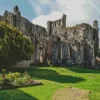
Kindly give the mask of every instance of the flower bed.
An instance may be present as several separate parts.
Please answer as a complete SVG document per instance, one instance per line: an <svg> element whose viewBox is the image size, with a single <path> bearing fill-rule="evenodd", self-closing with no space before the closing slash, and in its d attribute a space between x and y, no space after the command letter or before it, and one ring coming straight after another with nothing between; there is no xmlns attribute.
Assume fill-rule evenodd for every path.
<svg viewBox="0 0 100 100"><path fill-rule="evenodd" d="M42 83L40 82L36 82L38 81L33 80L27 72L23 73L23 74L18 72L12 73L13 72L5 73L5 71L2 71L4 72L0 74L0 89L7 89L18 88L30 86L38 85L42 85Z"/></svg>

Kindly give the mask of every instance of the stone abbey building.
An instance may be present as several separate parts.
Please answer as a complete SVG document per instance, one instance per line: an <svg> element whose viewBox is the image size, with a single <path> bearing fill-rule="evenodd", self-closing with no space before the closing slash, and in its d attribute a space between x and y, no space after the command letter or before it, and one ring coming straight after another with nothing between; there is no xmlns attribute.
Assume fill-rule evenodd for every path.
<svg viewBox="0 0 100 100"><path fill-rule="evenodd" d="M93 26L90 25L85 23L79 24L73 27L66 27L66 15L63 15L61 19L54 21L48 21L47 24L47 30L41 26L35 25L25 18L21 16L18 6L15 6L14 9L14 13L9 12L6 10L3 16L0 16L0 21L4 21L6 18L9 22L9 24L15 27L29 37L30 37L34 45L35 50L33 55L34 63L46 63L49 61L56 65L77 64L87 64L87 63L93 66L95 63L95 59L98 52L99 46L99 36L98 21L95 20L93 23Z"/></svg>

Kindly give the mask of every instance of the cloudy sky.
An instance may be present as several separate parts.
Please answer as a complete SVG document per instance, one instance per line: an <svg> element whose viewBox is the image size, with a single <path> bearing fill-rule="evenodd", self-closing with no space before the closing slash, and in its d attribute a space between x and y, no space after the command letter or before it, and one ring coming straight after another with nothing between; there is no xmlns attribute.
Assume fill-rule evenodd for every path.
<svg viewBox="0 0 100 100"><path fill-rule="evenodd" d="M35 24L36 24L46 27L46 24L48 20L52 20L51 21L61 18L63 13L67 15L67 22L66 20L67 26L71 26L82 23L88 23L92 25L94 20L98 20L99 22L100 23L100 0L0 0L0 13L2 16L5 10L12 11L13 11L13 7L16 5L18 5L22 14L22 16L26 17L27 18ZM99 27L100 25L99 23Z"/></svg>

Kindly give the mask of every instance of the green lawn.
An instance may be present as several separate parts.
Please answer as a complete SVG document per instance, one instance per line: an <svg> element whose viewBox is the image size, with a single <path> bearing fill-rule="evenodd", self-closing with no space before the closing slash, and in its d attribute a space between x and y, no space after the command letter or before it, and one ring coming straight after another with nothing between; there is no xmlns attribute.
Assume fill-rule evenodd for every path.
<svg viewBox="0 0 100 100"><path fill-rule="evenodd" d="M39 86L34 86L25 88L21 88L12 90L0 90L0 100L52 100L52 97L56 90L62 88L72 87L76 87L82 89L88 90L92 92L89 96L90 100L100 100L100 71L92 70L83 68L73 67L41 67L39 68L32 68L28 70L33 79L37 80L43 83L43 85Z"/></svg>

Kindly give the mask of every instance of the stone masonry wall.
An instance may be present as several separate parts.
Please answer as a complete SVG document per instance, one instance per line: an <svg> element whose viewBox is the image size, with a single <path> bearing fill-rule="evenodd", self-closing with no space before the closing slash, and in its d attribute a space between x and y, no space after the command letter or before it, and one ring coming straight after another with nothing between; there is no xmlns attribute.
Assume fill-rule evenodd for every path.
<svg viewBox="0 0 100 100"><path fill-rule="evenodd" d="M44 28L40 26L36 25L35 25L32 23L27 19L21 16L21 14L19 10L18 6L15 6L14 8L14 12L13 13L6 10L5 11L3 16L0 16L0 21L3 21L8 20L10 25L14 26L15 27L19 30L23 32L25 36L26 35L30 38L31 38L32 41L34 45L35 50L34 51L33 57L34 56L33 58L32 56L32 60L28 61L24 61L16 63L17 64L13 66L24 67L22 66L26 67L24 66L28 67L29 64L33 62L32 61L34 62L35 57L36 59L35 53L37 52L36 47L36 46L39 42L39 41L47 36L47 30Z"/></svg>
<svg viewBox="0 0 100 100"><path fill-rule="evenodd" d="M98 52L99 41L98 36L98 23L99 22L95 21L94 20L93 27L88 24L84 23L77 25L73 27L67 27L66 29L66 26L61 26L64 24L62 23L57 23L60 22L63 18L62 16L62 18L56 21L52 22L49 21L47 24L48 26L48 34L49 34L54 37L56 38L52 38L52 42L53 40L55 45L53 45L55 49L52 53L53 53L53 58L52 58L54 62L58 62L59 64L59 60L61 62L63 62L63 59L73 59L75 63L79 63L86 62L90 63L94 62L95 56L96 56L96 52ZM57 38L60 38L60 43L62 47L61 56L62 54L62 59L58 58L57 58L59 54L58 51L59 46L56 45L60 45L59 44L57 40ZM57 24L57 25L55 24L56 22ZM63 45L62 43L63 41Z"/></svg>
<svg viewBox="0 0 100 100"><path fill-rule="evenodd" d="M14 13L9 12L6 10L3 16L0 16L0 21L7 19L9 22L9 24L15 27L29 37L30 37L34 45L35 50L34 51L33 59L32 60L30 61L25 62L25 61L17 63L16 67L17 66L27 65L25 66L27 67L31 61L35 60L39 62L42 61L45 63L47 60L51 60L53 64L66 64L68 60L72 60L74 64L88 63L92 65L96 64L95 63L95 58L98 52L99 45L98 26L98 21L94 21L93 24L93 28L91 25L84 23L77 25L73 27L67 27L66 29L66 15L63 15L61 19L54 21L48 21L47 24L47 30L44 28L40 26L32 24L30 21L23 17L22 17L20 12L18 6L15 6L14 9Z"/></svg>

